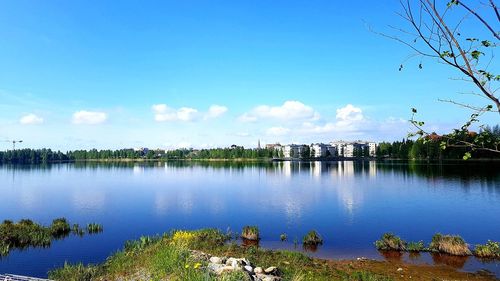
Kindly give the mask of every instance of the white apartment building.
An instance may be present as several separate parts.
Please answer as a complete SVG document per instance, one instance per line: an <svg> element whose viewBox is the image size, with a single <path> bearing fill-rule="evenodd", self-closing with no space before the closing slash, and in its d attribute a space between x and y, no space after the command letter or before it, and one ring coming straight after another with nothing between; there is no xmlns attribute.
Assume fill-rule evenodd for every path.
<svg viewBox="0 0 500 281"><path fill-rule="evenodd" d="M328 149L326 145L321 143L315 143L317 144L312 144L310 147L311 153L311 157L318 158L326 157Z"/></svg>
<svg viewBox="0 0 500 281"><path fill-rule="evenodd" d="M300 156L299 149L299 145L294 144L291 144L283 146L283 156L286 158L297 158Z"/></svg>

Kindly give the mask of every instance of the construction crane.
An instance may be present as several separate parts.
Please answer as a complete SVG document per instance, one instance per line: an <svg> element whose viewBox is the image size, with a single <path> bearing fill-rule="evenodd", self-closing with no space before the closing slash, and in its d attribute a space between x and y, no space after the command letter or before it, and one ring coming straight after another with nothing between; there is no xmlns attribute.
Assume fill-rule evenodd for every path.
<svg viewBox="0 0 500 281"><path fill-rule="evenodd" d="M17 143L21 143L24 141L22 140L5 140L2 142L7 142L12 143L13 150L15 150L15 144Z"/></svg>

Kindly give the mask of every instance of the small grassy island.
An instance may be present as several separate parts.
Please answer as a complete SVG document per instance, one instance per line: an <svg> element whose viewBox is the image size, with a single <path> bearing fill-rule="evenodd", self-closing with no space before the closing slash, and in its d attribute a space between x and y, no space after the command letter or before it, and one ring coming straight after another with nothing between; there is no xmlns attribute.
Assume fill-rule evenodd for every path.
<svg viewBox="0 0 500 281"><path fill-rule="evenodd" d="M488 259L500 259L500 242L489 241L483 245L479 244L475 246L474 250L471 250L463 238L457 235L445 235L438 233L433 236L430 243L427 248L423 241L415 242L406 242L398 236L391 233L385 233L381 238L375 242L375 245L378 250L385 251L431 252L445 254L453 256L469 256L473 255L479 258Z"/></svg>
<svg viewBox="0 0 500 281"><path fill-rule="evenodd" d="M66 237L72 233L76 235L84 235L85 231L90 234L102 232L102 226L94 223L85 229L80 228L76 223L72 227L65 218L58 218L53 220L52 224L49 226L44 226L27 219L23 219L16 223L10 220L5 220L0 225L0 257L6 256L14 249L25 249L31 247L49 247L52 241Z"/></svg>
<svg viewBox="0 0 500 281"><path fill-rule="evenodd" d="M126 243L124 249L107 258L104 263L97 265L67 264L63 267L50 272L49 277L54 280L84 281L93 280L101 281L120 280L223 280L227 281L254 280L268 280L272 281L285 280L333 280L362 281L414 280L496 280L491 276L461 272L445 266L414 265L402 263L370 260L362 258L355 260L326 260L311 258L299 252L266 250L253 246L246 247L238 244L232 239L233 235L224 233L215 229L202 229L193 231L172 231L161 236L145 237ZM319 234L307 236L318 243Z"/></svg>

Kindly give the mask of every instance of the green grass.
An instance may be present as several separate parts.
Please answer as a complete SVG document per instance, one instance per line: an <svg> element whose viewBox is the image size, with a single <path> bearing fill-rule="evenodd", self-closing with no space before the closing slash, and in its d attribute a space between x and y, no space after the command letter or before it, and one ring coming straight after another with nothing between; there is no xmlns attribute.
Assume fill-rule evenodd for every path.
<svg viewBox="0 0 500 281"><path fill-rule="evenodd" d="M277 266L281 271L283 280L305 281L314 280L351 280L382 281L390 280L368 272L356 272L352 274L338 270L325 262L319 262L299 252L287 251L272 251L254 247L243 247L233 243L229 243L231 236L216 229L203 229L194 231L175 231L159 236L149 237L145 236L135 241L128 241L123 250L119 251L111 256L102 264L98 265L84 266L80 264L74 265L68 265L50 272L49 277L54 280L60 281L71 280L115 280L119 277L123 280L131 279L140 275L145 280L186 280L203 281L222 280L233 281L248 280L247 275L240 272L235 272L218 277L211 274L204 268L208 261L197 259L191 250L197 250L217 256L236 257L244 257L250 260L254 266L266 267Z"/></svg>
<svg viewBox="0 0 500 281"><path fill-rule="evenodd" d="M500 258L500 242L496 242L488 240L488 242L487 243L483 245L479 244L475 246L474 255L481 258Z"/></svg>
<svg viewBox="0 0 500 281"><path fill-rule="evenodd" d="M341 280L346 281L390 281L394 279L391 279L391 278L369 272L363 271L359 272L355 272L345 277Z"/></svg>
<svg viewBox="0 0 500 281"><path fill-rule="evenodd" d="M468 247L468 246L464 239L457 235L443 235L437 232L432 238L432 240L429 246L430 251L449 254L452 255L465 256L473 254Z"/></svg>
<svg viewBox="0 0 500 281"><path fill-rule="evenodd" d="M323 240L321 236L314 230L312 230L306 234L303 238L303 244L306 245L318 245L323 244Z"/></svg>
<svg viewBox="0 0 500 281"><path fill-rule="evenodd" d="M31 247L49 247L53 239L60 239L65 237L74 232L65 218L58 218L53 220L52 224L49 226L44 226L27 219L23 219L16 223L6 219L0 226L0 256L5 256L9 254L12 249L23 249Z"/></svg>
<svg viewBox="0 0 500 281"><path fill-rule="evenodd" d="M242 230L241 237L248 240L253 240L255 241L260 239L260 237L259 228L256 226L245 226Z"/></svg>
<svg viewBox="0 0 500 281"><path fill-rule="evenodd" d="M284 233L280 235L280 239L282 242L287 241L287 234Z"/></svg>
<svg viewBox="0 0 500 281"><path fill-rule="evenodd" d="M88 233L91 234L99 233L103 231L103 229L102 225L95 223L89 223L86 228Z"/></svg>
<svg viewBox="0 0 500 281"><path fill-rule="evenodd" d="M419 252L426 251L426 249L425 245L423 241L420 241L416 242L408 242L406 246L406 250L410 252Z"/></svg>
<svg viewBox="0 0 500 281"><path fill-rule="evenodd" d="M407 243L398 236L395 235L391 233L385 233L381 238L375 242L375 245L378 250L389 251L393 250L394 251L406 251L407 247Z"/></svg>

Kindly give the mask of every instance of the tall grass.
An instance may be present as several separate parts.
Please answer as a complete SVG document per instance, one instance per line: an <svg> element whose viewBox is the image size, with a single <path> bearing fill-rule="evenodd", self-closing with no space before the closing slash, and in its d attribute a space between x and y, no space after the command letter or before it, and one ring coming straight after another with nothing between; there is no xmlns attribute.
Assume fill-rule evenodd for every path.
<svg viewBox="0 0 500 281"><path fill-rule="evenodd" d="M375 242L375 245L378 250L388 251L392 250L397 251L404 251L408 248L406 247L407 243L398 236L397 236L392 233L385 233L380 239Z"/></svg>
<svg viewBox="0 0 500 281"><path fill-rule="evenodd" d="M303 238L303 245L310 246L316 246L322 244L323 244L323 240L319 233L317 231L313 230L310 230Z"/></svg>
<svg viewBox="0 0 500 281"><path fill-rule="evenodd" d="M242 231L241 236L243 238L249 240L253 240L255 241L260 239L260 237L259 228L256 226L245 226Z"/></svg>
<svg viewBox="0 0 500 281"><path fill-rule="evenodd" d="M469 248L464 239L457 235L443 235L437 232L432 238L429 248L431 251L436 252L444 253L452 255L464 256L471 255L472 253Z"/></svg>
<svg viewBox="0 0 500 281"><path fill-rule="evenodd" d="M487 243L483 245L479 244L475 246L474 255L481 258L500 258L500 242L496 242L488 240L488 242Z"/></svg>

